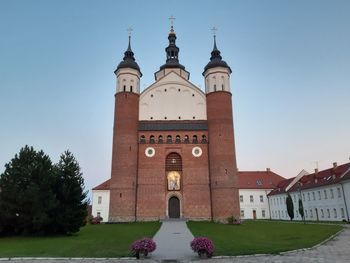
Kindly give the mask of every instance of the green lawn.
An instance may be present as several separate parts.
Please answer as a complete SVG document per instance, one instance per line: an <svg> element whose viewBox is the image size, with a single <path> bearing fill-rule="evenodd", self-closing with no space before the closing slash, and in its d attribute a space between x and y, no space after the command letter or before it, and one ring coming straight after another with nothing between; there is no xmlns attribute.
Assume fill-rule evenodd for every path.
<svg viewBox="0 0 350 263"><path fill-rule="evenodd" d="M80 232L73 236L51 237L6 237L0 238L0 257L23 257L27 256L48 257L113 257L130 256L129 247L134 240L147 236L152 237L160 227L160 223L156 222L148 222L146 223L105 224L97 225L89 225L82 228Z"/></svg>
<svg viewBox="0 0 350 263"><path fill-rule="evenodd" d="M227 225L209 222L191 222L186 223L195 236L205 236L209 238L214 242L215 248L215 255L237 255L263 253L276 253L284 251L302 248L309 247L319 243L343 228L338 225L330 225L312 224L277 222L251 221L246 221L241 225Z"/></svg>

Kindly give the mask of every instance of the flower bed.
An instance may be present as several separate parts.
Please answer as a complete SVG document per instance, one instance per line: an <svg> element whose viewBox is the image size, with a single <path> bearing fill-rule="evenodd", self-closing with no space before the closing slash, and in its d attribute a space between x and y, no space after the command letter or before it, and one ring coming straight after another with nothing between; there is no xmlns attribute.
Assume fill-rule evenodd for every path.
<svg viewBox="0 0 350 263"><path fill-rule="evenodd" d="M194 239L190 244L191 247L193 251L198 253L199 257L208 257L208 258L212 257L215 248L213 242L209 239L206 237L196 237L198 238L194 238Z"/></svg>
<svg viewBox="0 0 350 263"><path fill-rule="evenodd" d="M146 256L149 254L147 253L153 252L156 248L156 243L150 238L144 237L146 238L144 238L134 241L132 245L131 246L131 251L136 257L138 260L140 257L140 255Z"/></svg>

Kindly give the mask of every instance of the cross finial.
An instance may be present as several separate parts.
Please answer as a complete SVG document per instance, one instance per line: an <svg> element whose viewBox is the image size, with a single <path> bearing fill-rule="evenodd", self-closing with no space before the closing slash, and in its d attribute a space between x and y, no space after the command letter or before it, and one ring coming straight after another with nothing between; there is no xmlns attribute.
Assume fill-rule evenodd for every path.
<svg viewBox="0 0 350 263"><path fill-rule="evenodd" d="M130 27L127 29L129 37L131 36L131 32L133 31L132 27Z"/></svg>
<svg viewBox="0 0 350 263"><path fill-rule="evenodd" d="M173 23L176 18L172 15L169 17L170 23L171 21L171 25L173 28Z"/></svg>
<svg viewBox="0 0 350 263"><path fill-rule="evenodd" d="M211 30L212 30L214 37L216 36L216 32L219 30L214 26Z"/></svg>
<svg viewBox="0 0 350 263"><path fill-rule="evenodd" d="M175 18L172 14L169 18L171 25L171 31L174 31L173 26Z"/></svg>

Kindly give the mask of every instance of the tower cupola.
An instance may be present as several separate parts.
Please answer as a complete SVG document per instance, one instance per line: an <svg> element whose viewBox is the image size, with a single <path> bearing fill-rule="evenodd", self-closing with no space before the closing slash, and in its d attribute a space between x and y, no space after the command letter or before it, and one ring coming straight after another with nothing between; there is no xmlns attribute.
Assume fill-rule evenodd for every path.
<svg viewBox="0 0 350 263"><path fill-rule="evenodd" d="M171 16L169 19L171 20L171 27L168 36L169 45L165 48L166 54L166 63L161 66L159 70L155 74L155 79L158 80L164 76L171 71L175 71L176 72L181 76L188 80L189 78L189 72L185 70L185 67L179 63L179 53L180 49L176 45L176 39L177 39L173 24L173 21L175 18Z"/></svg>
<svg viewBox="0 0 350 263"><path fill-rule="evenodd" d="M228 65L222 58L221 53L217 47L216 40L216 36L215 32L217 29L213 27L214 35L214 46L211 55L209 63L205 66L202 74L205 78L206 93L214 92L219 91L226 91L230 92L230 75L232 72L231 68Z"/></svg>
<svg viewBox="0 0 350 263"><path fill-rule="evenodd" d="M221 52L218 50L216 42L216 36L214 33L214 46L212 51L211 54L210 62L206 65L204 69L203 76L204 76L206 71L209 69L217 67L221 67L226 68L232 73L232 70L224 60L222 60Z"/></svg>
<svg viewBox="0 0 350 263"><path fill-rule="evenodd" d="M136 62L134 56L134 54L131 48L131 36L129 35L128 47L126 51L124 52L124 56L123 61L121 61L117 67L117 68L114 73L116 74L119 69L124 68L129 68L137 70L142 77L142 74L139 66Z"/></svg>
<svg viewBox="0 0 350 263"><path fill-rule="evenodd" d="M128 28L129 36L128 47L126 51L124 52L124 56L123 61L120 62L117 68L114 72L117 78L116 92L131 92L139 94L140 92L140 79L142 76L139 65L135 62L134 54L131 48L131 34L132 28Z"/></svg>

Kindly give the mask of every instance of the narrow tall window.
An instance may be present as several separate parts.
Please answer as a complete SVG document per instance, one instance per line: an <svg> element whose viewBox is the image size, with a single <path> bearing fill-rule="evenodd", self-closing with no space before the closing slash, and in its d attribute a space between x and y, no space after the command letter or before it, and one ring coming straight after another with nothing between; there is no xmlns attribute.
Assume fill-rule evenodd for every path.
<svg viewBox="0 0 350 263"><path fill-rule="evenodd" d="M240 201L242 204L243 200L243 195L240 195Z"/></svg>
<svg viewBox="0 0 350 263"><path fill-rule="evenodd" d="M102 196L98 196L98 204L101 204L102 202Z"/></svg>
<svg viewBox="0 0 350 263"><path fill-rule="evenodd" d="M260 195L260 202L263 203L264 201L263 195Z"/></svg>
<svg viewBox="0 0 350 263"><path fill-rule="evenodd" d="M334 198L334 194L333 189L330 189L331 200L332 199Z"/></svg>
<svg viewBox="0 0 350 263"><path fill-rule="evenodd" d="M150 144L154 144L155 143L155 139L154 135L151 135L149 141Z"/></svg>
<svg viewBox="0 0 350 263"><path fill-rule="evenodd" d="M327 196L327 190L325 188L324 193L325 199L329 198Z"/></svg>
<svg viewBox="0 0 350 263"><path fill-rule="evenodd" d="M250 202L253 203L254 201L253 195L250 195Z"/></svg>
<svg viewBox="0 0 350 263"><path fill-rule="evenodd" d="M133 86L130 86L130 92L133 92Z"/></svg>
<svg viewBox="0 0 350 263"><path fill-rule="evenodd" d="M341 198L341 189L339 188L337 188L338 196L338 198Z"/></svg>

